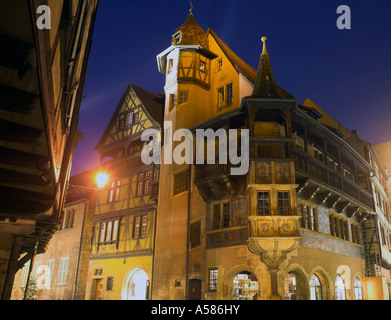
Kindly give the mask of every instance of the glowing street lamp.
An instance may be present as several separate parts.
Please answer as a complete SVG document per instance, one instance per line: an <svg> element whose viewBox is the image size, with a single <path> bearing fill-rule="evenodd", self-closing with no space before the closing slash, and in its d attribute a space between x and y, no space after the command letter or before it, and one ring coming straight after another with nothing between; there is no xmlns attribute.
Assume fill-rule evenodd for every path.
<svg viewBox="0 0 391 320"><path fill-rule="evenodd" d="M95 180L96 180L97 185L98 189L103 189L107 183L109 178L109 175L103 172L99 172L96 176Z"/></svg>
<svg viewBox="0 0 391 320"><path fill-rule="evenodd" d="M109 175L108 174L103 172L99 172L95 177L95 181L97 186L96 188L92 187L83 186L75 185L68 184L68 188L67 193L70 195L81 195L84 189L84 193L88 190L96 190L100 191L103 190L109 179Z"/></svg>

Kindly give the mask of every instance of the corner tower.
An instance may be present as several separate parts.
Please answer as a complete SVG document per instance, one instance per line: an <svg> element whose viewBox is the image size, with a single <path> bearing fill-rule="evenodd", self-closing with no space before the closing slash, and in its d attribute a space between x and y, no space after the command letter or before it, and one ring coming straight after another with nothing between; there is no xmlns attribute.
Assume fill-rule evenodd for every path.
<svg viewBox="0 0 391 320"><path fill-rule="evenodd" d="M207 106L209 102L209 93L211 86L211 61L217 56L209 50L209 41L203 29L196 21L192 7L188 16L185 22L179 26L172 36L171 46L157 56L158 67L160 72L166 75L165 90L166 95L165 112L165 120L172 121L174 128L189 128L208 119L208 113Z"/></svg>

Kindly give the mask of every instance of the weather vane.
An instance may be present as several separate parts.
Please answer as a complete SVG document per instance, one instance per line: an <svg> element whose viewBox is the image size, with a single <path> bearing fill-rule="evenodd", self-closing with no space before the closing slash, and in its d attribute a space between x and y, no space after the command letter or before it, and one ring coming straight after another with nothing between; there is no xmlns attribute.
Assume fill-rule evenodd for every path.
<svg viewBox="0 0 391 320"><path fill-rule="evenodd" d="M194 7L192 1L189 1L190 5L190 11L189 9L190 15L193 15L193 9Z"/></svg>

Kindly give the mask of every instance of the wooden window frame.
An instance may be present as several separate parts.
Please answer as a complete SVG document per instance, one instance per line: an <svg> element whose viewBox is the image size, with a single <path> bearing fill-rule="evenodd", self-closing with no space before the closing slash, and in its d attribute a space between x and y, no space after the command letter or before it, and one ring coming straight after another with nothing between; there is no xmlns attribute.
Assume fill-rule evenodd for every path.
<svg viewBox="0 0 391 320"><path fill-rule="evenodd" d="M260 216L268 216L271 214L270 205L270 192L268 191L258 191L257 194L257 215ZM267 194L267 199L262 198L261 200L260 198L260 194ZM264 203L267 202L267 205ZM266 211L266 212L263 211L267 210Z"/></svg>
<svg viewBox="0 0 391 320"><path fill-rule="evenodd" d="M133 227L133 239L141 239L146 237L148 221L148 215L146 214L142 214L144 215L140 215L134 216Z"/></svg>
<svg viewBox="0 0 391 320"><path fill-rule="evenodd" d="M113 219L100 222L99 227L98 247L99 246L104 245L117 244L118 246L120 227L120 218L115 218L117 219ZM110 229L109 230L109 225L111 225ZM105 226L104 228L102 227Z"/></svg>
<svg viewBox="0 0 391 320"><path fill-rule="evenodd" d="M190 248L195 248L201 245L201 221L197 221L190 224Z"/></svg>
<svg viewBox="0 0 391 320"><path fill-rule="evenodd" d="M214 204L212 207L212 229L215 230L220 229L221 213L221 208L220 204Z"/></svg>
<svg viewBox="0 0 391 320"><path fill-rule="evenodd" d="M208 271L208 291L211 292L216 292L218 287L218 268L209 268Z"/></svg>
<svg viewBox="0 0 391 320"><path fill-rule="evenodd" d="M277 191L277 205L278 215L281 216L290 216L291 214L291 202L290 204L291 199L290 192L288 191ZM284 198L280 198L280 195L287 195L287 198L283 197Z"/></svg>

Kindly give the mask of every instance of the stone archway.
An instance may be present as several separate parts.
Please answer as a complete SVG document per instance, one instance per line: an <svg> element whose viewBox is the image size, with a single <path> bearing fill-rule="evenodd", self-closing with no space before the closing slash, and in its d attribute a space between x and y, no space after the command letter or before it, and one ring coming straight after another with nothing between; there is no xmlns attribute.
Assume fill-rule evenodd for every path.
<svg viewBox="0 0 391 320"><path fill-rule="evenodd" d="M285 281L285 300L308 300L308 282L306 277L301 270L297 269L292 269L287 275Z"/></svg>
<svg viewBox="0 0 391 320"><path fill-rule="evenodd" d="M147 274L144 270L140 268L136 268L131 271L126 277L124 282L121 296L122 300L145 300L149 299L150 283L149 278Z"/></svg>
<svg viewBox="0 0 391 320"><path fill-rule="evenodd" d="M223 286L223 291L224 297L229 299L236 300L256 300L260 295L260 284L257 278L250 268L246 266L240 266L233 269L229 272L225 278Z"/></svg>
<svg viewBox="0 0 391 320"><path fill-rule="evenodd" d="M310 276L310 282L309 299L312 300L329 300L330 298L330 284L328 279L324 272L321 272L323 271L316 269L318 270L313 271Z"/></svg>

